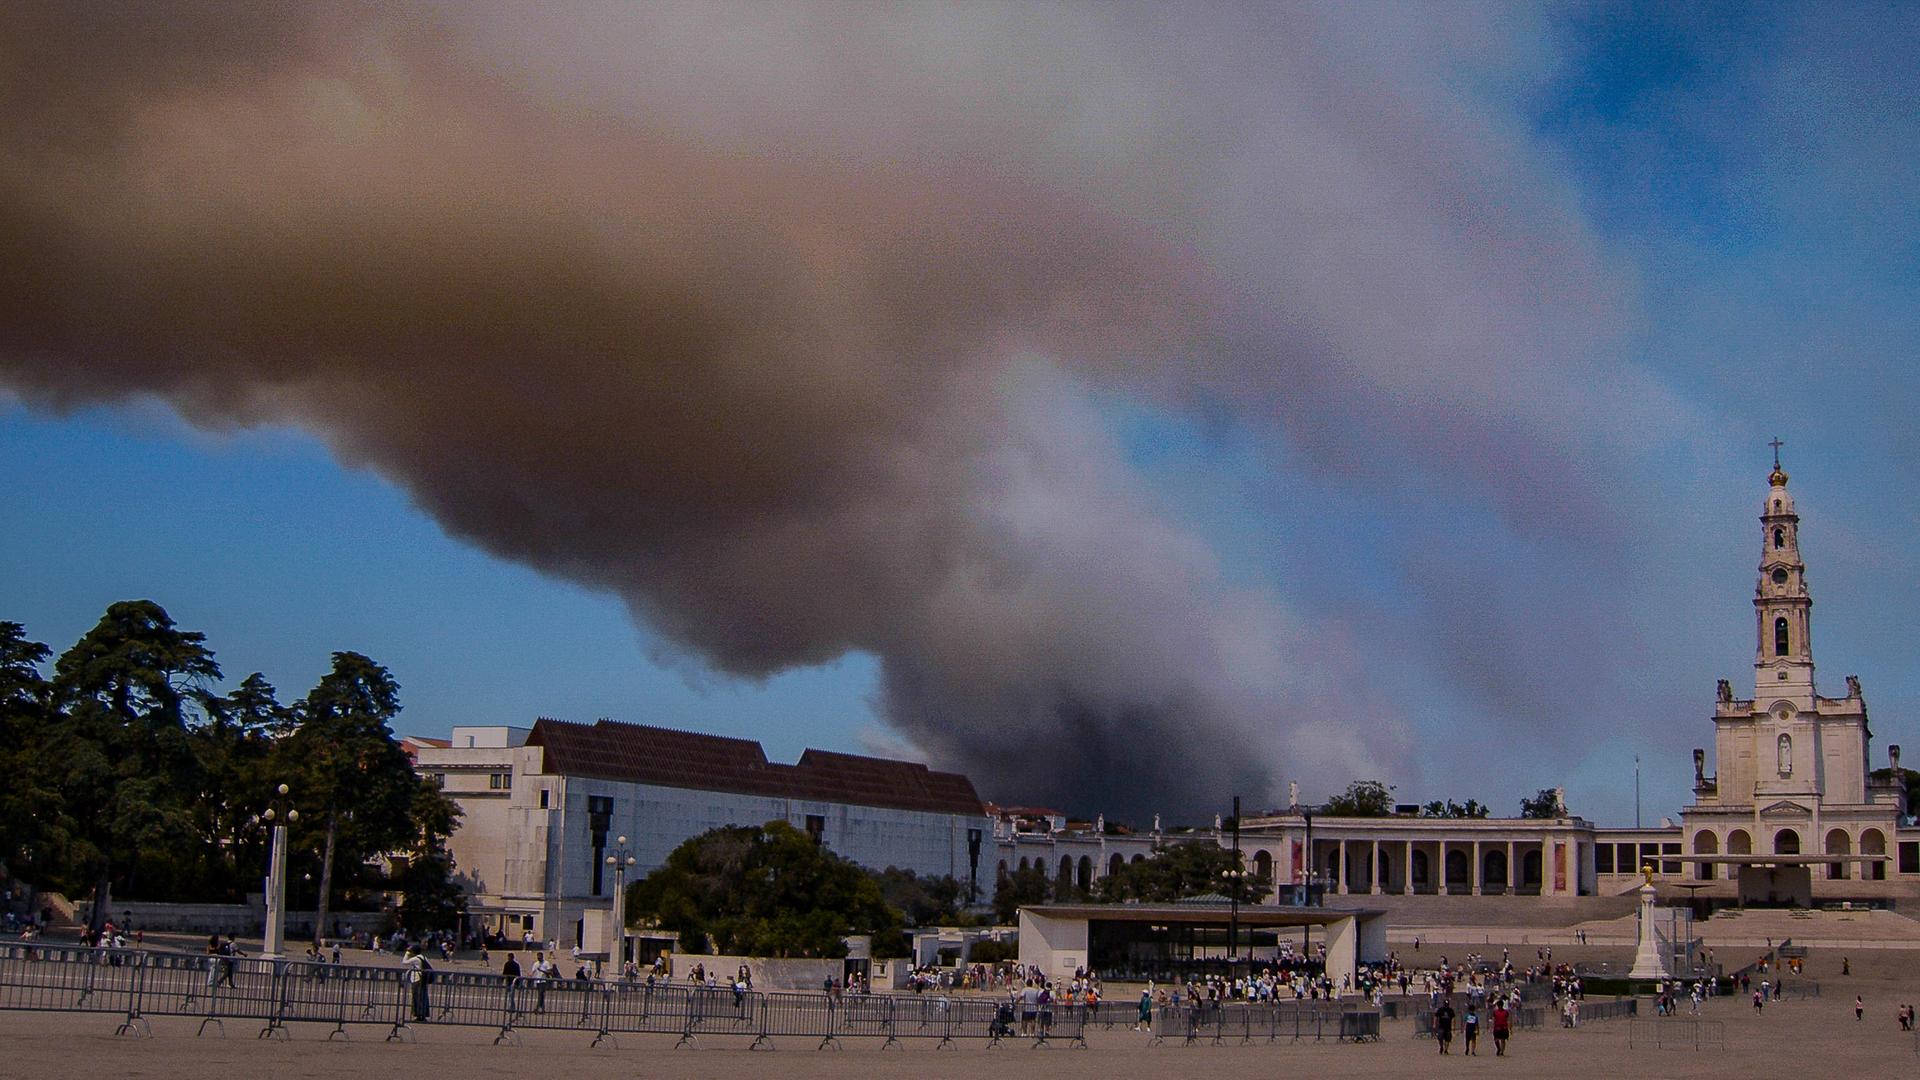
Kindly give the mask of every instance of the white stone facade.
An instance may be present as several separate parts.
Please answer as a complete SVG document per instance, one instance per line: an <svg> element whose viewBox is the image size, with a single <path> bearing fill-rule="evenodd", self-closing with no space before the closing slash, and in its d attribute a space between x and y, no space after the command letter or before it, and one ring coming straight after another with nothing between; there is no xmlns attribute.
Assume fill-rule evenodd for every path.
<svg viewBox="0 0 1920 1080"><path fill-rule="evenodd" d="M764 792L783 787L805 789L805 762L799 767L763 763L749 778L761 791L725 790L743 744L723 739L729 753L707 777L682 769L679 785L581 773L619 771L618 762L565 761L541 740L545 720L528 730L456 728L450 747L418 750L417 770L437 780L462 808L464 820L449 842L458 879L468 893L471 924L518 937L525 932L568 948L584 940L584 911L610 907L616 881L605 861L623 835L635 860L627 880L634 880L660 865L680 842L711 829L781 820L816 836L826 848L875 870L891 866L968 881L971 841L984 843L991 827L976 798L967 813L968 784L945 809L933 810L903 791L896 807ZM830 755L842 769L911 774L918 765ZM661 730L602 722L596 729ZM665 732L680 741L705 737ZM471 745L465 736L483 732Z"/></svg>

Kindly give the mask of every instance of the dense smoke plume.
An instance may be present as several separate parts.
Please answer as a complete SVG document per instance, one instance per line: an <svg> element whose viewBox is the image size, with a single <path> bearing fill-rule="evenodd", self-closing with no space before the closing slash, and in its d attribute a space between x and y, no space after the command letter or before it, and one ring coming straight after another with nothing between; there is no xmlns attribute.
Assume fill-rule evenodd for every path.
<svg viewBox="0 0 1920 1080"><path fill-rule="evenodd" d="M1596 418L1646 389L1586 355L1618 304L1578 222L1512 168L1505 133L1483 128L1425 64L1488 27L1427 50L1407 27L1339 28L1317 11L1249 8L1171 23L1156 9L929 8L616 7L537 25L522 11L8 4L0 28L0 384L49 410L156 397L207 429L292 423L320 434L342 460L389 477L449 531L499 556L620 594L638 618L704 665L749 678L865 650L881 662L884 717L937 764L969 769L989 795L1138 813L1217 810L1231 791L1271 800L1291 775L1318 789L1405 766L1403 719L1379 702L1339 633L1308 631L1269 594L1226 582L1206 544L1171 520L1131 475L1097 403L1114 393L1172 408L1215 404L1283 431L1314 465L1356 475L1442 443L1448 482L1480 486L1515 524L1592 536L1601 505L1586 473Z"/></svg>

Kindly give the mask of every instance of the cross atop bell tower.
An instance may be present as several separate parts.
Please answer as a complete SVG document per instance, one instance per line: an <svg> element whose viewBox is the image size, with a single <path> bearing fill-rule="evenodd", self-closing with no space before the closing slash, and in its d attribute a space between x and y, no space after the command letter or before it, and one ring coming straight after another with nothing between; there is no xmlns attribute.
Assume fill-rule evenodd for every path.
<svg viewBox="0 0 1920 1080"><path fill-rule="evenodd" d="M1813 665L1810 643L1810 599L1797 538L1799 519L1787 487L1789 477L1779 463L1779 449L1784 443L1776 437L1769 445L1774 449L1775 459L1762 512L1762 554L1754 599L1757 635L1755 701L1762 709L1768 701L1791 701L1797 709L1813 709Z"/></svg>

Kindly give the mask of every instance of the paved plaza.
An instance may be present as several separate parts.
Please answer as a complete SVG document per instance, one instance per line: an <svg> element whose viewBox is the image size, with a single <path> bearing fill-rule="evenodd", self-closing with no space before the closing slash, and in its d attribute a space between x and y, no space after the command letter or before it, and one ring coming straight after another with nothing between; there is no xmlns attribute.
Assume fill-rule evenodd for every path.
<svg viewBox="0 0 1920 1080"><path fill-rule="evenodd" d="M1847 951L1851 975L1840 975L1841 952L1815 948L1800 983L1820 983L1821 997L1777 1002L1757 1014L1749 1002L1725 999L1708 1002L1698 1029L1689 1018L1605 1021L1517 1034L1509 1058L1460 1056L1441 1058L1431 1040L1414 1038L1410 1020L1387 1021L1379 1043L1290 1042L1213 1046L1150 1045L1149 1036L1123 1029L1090 1032L1088 1050L1009 1043L993 1050L977 1042L938 1052L926 1041L883 1052L875 1041L845 1040L842 1051L817 1051L810 1040L785 1040L772 1052L749 1052L744 1038L710 1037L691 1049L674 1049L672 1036L622 1037L616 1047L589 1048L590 1032L527 1031L518 1046L493 1046L490 1030L421 1025L411 1043L385 1043L381 1027L356 1027L349 1040L328 1042L325 1025L295 1026L288 1040L259 1041L251 1025L228 1020L226 1038L196 1038L197 1020L156 1017L151 1039L116 1037L112 1015L0 1013L0 1077L47 1077L83 1068L91 1075L195 1078L209 1076L337 1077L451 1072L473 1078L561 1075L572 1077L842 1077L853 1075L977 1078L983 1070L1038 1070L1050 1078L1167 1076L1272 1077L1277 1071L1331 1077L1497 1074L1572 1077L1706 1077L1783 1075L1817 1061L1819 1076L1882 1076L1920 1069L1914 1034L1899 1031L1895 1011L1902 1002L1920 1002L1920 977L1905 950ZM1865 1019L1853 1019L1854 995L1864 998ZM1579 953L1600 960L1608 951L1590 948Z"/></svg>

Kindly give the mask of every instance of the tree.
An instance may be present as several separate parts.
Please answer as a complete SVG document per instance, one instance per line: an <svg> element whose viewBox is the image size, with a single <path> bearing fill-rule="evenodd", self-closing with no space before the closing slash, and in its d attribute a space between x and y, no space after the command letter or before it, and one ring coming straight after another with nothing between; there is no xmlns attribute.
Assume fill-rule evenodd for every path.
<svg viewBox="0 0 1920 1080"><path fill-rule="evenodd" d="M1420 816L1428 818L1474 819L1490 817L1490 808L1470 798L1464 805L1449 799L1444 801L1435 800L1424 804L1420 811Z"/></svg>
<svg viewBox="0 0 1920 1080"><path fill-rule="evenodd" d="M1001 925L1013 924L1021 907L1047 903L1052 897L1052 883L1043 867L1036 864L1017 869L1000 878L997 884L993 902L996 918Z"/></svg>
<svg viewBox="0 0 1920 1080"><path fill-rule="evenodd" d="M877 880L860 866L826 849L785 821L772 821L760 827L724 827L690 838L671 851L663 865L630 887L628 909L634 917L677 932L690 950L708 942L720 952L773 957L844 957L846 936L873 934L877 948L899 939L902 917L885 903Z"/></svg>
<svg viewBox="0 0 1920 1080"><path fill-rule="evenodd" d="M415 793L411 815L416 831L415 844L393 884L403 893L398 916L403 927L410 932L456 928L466 907L464 893L453 879L454 861L444 844L463 816L457 804L432 783L421 778Z"/></svg>
<svg viewBox="0 0 1920 1080"><path fill-rule="evenodd" d="M66 861L71 880L94 879L93 929L97 930L107 917L115 871L129 884L138 859L145 853L180 853L196 840L190 797L197 789L197 765L187 731L187 694L218 679L221 673L201 634L181 631L158 604L143 600L113 603L94 628L56 661L47 763L71 838Z"/></svg>
<svg viewBox="0 0 1920 1080"><path fill-rule="evenodd" d="M920 877L911 869L901 869L890 866L875 875L883 898L888 905L901 913L908 927L951 925L958 921L966 886L949 875Z"/></svg>
<svg viewBox="0 0 1920 1080"><path fill-rule="evenodd" d="M1520 817L1528 819L1551 819L1566 816L1567 812L1558 789L1544 788L1539 790L1534 797L1522 799Z"/></svg>
<svg viewBox="0 0 1920 1080"><path fill-rule="evenodd" d="M44 784L43 752L51 701L51 688L38 667L52 654L46 645L27 639L21 623L0 621L0 774L8 778L0 788L0 836L6 843L0 850L0 864L16 875L36 868L45 859L47 830L54 816L53 794Z"/></svg>
<svg viewBox="0 0 1920 1080"><path fill-rule="evenodd" d="M266 859L265 826L259 815L273 799L275 786L286 778L273 775L275 739L286 734L293 722L292 711L279 703L274 687L258 672L249 675L226 696L203 694L200 704L206 720L192 730L192 741L200 769L201 786L195 808L205 854L202 887L226 900L238 900L264 875Z"/></svg>
<svg viewBox="0 0 1920 1080"><path fill-rule="evenodd" d="M1207 894L1235 895L1243 903L1254 903L1271 894L1273 881L1268 877L1255 877L1243 864L1237 877L1228 872L1234 870L1234 852L1209 841L1193 841L1166 846L1141 861L1126 864L1095 883L1095 897L1105 902L1169 902Z"/></svg>
<svg viewBox="0 0 1920 1080"><path fill-rule="evenodd" d="M1393 813L1392 787L1377 780L1359 780L1351 783L1345 792L1328 800L1323 811L1327 816L1342 817L1387 817Z"/></svg>
<svg viewBox="0 0 1920 1080"><path fill-rule="evenodd" d="M324 937L337 863L359 868L370 855L404 849L416 837L413 812L420 783L405 752L394 737L389 723L399 713L398 684L383 666L356 652L335 652L331 669L296 707L298 726L281 744L279 771L296 774L294 799L300 806L318 808L303 819L322 832L322 861L315 931L316 941Z"/></svg>

